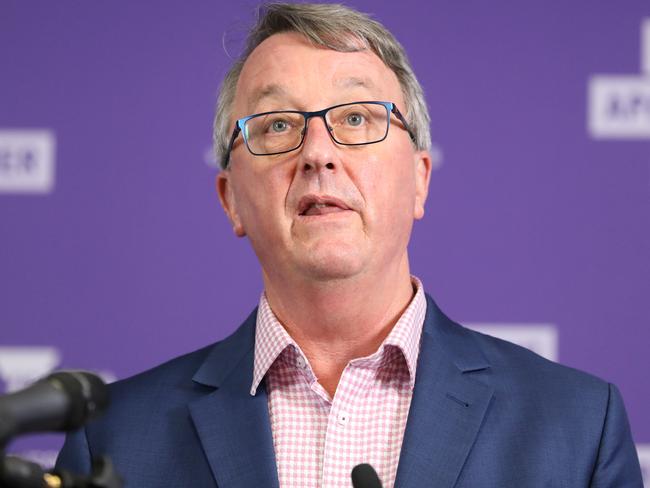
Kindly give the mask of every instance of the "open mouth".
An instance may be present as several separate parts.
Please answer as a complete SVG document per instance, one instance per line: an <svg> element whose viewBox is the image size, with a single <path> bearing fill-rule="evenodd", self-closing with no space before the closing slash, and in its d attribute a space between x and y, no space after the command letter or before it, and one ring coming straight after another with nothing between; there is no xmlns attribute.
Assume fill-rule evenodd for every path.
<svg viewBox="0 0 650 488"><path fill-rule="evenodd" d="M298 214L301 216L312 216L323 215L345 211L350 209L345 203L338 199L327 196L306 196L301 199L298 208Z"/></svg>
<svg viewBox="0 0 650 488"><path fill-rule="evenodd" d="M299 215L305 216L322 215L336 212L340 212L346 210L334 205L322 204L313 204L306 210Z"/></svg>

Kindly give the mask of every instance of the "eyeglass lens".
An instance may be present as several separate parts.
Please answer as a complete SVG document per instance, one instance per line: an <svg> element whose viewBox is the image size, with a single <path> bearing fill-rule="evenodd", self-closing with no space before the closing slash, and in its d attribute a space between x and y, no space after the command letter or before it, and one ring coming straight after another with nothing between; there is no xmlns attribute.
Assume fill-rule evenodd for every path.
<svg viewBox="0 0 650 488"><path fill-rule="evenodd" d="M338 143L348 145L368 144L381 141L387 134L390 112L385 106L380 104L359 103L340 106L328 110L325 117L332 137ZM302 113L288 112L274 112L253 117L246 122L243 129L245 140L251 152L258 155L264 155L290 151L300 146L306 126L306 118Z"/></svg>

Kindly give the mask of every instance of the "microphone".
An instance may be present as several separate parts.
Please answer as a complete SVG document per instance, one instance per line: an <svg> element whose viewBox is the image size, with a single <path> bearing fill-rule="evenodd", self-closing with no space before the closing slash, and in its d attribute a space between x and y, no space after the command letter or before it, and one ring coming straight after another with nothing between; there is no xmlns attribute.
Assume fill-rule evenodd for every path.
<svg viewBox="0 0 650 488"><path fill-rule="evenodd" d="M77 475L62 469L46 472L38 464L12 456L0 458L0 487L9 488L123 488L123 480L115 470L111 461L105 456L99 456L92 461L92 471L90 476Z"/></svg>
<svg viewBox="0 0 650 488"><path fill-rule="evenodd" d="M25 433L47 431L67 431L79 428L106 408L109 402L108 390L104 382L96 375L81 371L62 371L54 373L22 390L0 397L0 450L14 436Z"/></svg>
<svg viewBox="0 0 650 488"><path fill-rule="evenodd" d="M45 481L43 469L38 464L20 459L15 457L10 456L5 458L0 458L0 481L2 486L21 488L41 488L47 485Z"/></svg>
<svg viewBox="0 0 650 488"><path fill-rule="evenodd" d="M353 488L382 488L382 484L374 468L370 464L364 463L354 467L351 473Z"/></svg>

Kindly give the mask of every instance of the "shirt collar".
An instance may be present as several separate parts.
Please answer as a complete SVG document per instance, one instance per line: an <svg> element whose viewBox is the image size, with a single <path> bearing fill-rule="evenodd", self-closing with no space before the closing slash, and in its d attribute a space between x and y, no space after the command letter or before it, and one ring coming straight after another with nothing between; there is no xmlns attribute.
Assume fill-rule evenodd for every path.
<svg viewBox="0 0 650 488"><path fill-rule="evenodd" d="M277 319L275 315L271 309L265 294L263 292L259 303L256 323L254 361L253 382L251 386L250 394L254 396L261 381L268 370L282 352L288 347L297 345Z"/></svg>
<svg viewBox="0 0 650 488"><path fill-rule="evenodd" d="M408 306L402 314L389 334L376 352L367 357L353 360L354 364L371 363L376 363L384 357L387 346L395 346L402 354L408 367L410 388L414 387L417 362L420 346L420 339L426 311L426 299L421 281L412 275L411 279L416 292ZM280 323L272 310L264 292L261 294L256 323L253 380L249 394L254 396L259 385L271 366L287 347L291 346L307 361L299 347Z"/></svg>

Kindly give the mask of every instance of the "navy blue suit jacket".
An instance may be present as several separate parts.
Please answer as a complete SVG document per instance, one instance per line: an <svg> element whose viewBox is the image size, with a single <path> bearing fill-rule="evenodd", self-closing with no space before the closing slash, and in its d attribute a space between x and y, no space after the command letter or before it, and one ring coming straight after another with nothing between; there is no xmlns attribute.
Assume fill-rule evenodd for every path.
<svg viewBox="0 0 650 488"><path fill-rule="evenodd" d="M397 472L396 486L416 488L593 487L642 488L641 474L622 399L616 387L590 375L551 362L513 344L463 328L446 317L429 297L416 376L416 381ZM252 380L256 310L233 335L216 344L168 362L149 371L111 385L112 404L105 415L82 430L69 435L59 457L58 466L87 473L93 457L108 453L130 487L278 487L278 482L265 388L260 387L254 397L249 392Z"/></svg>

